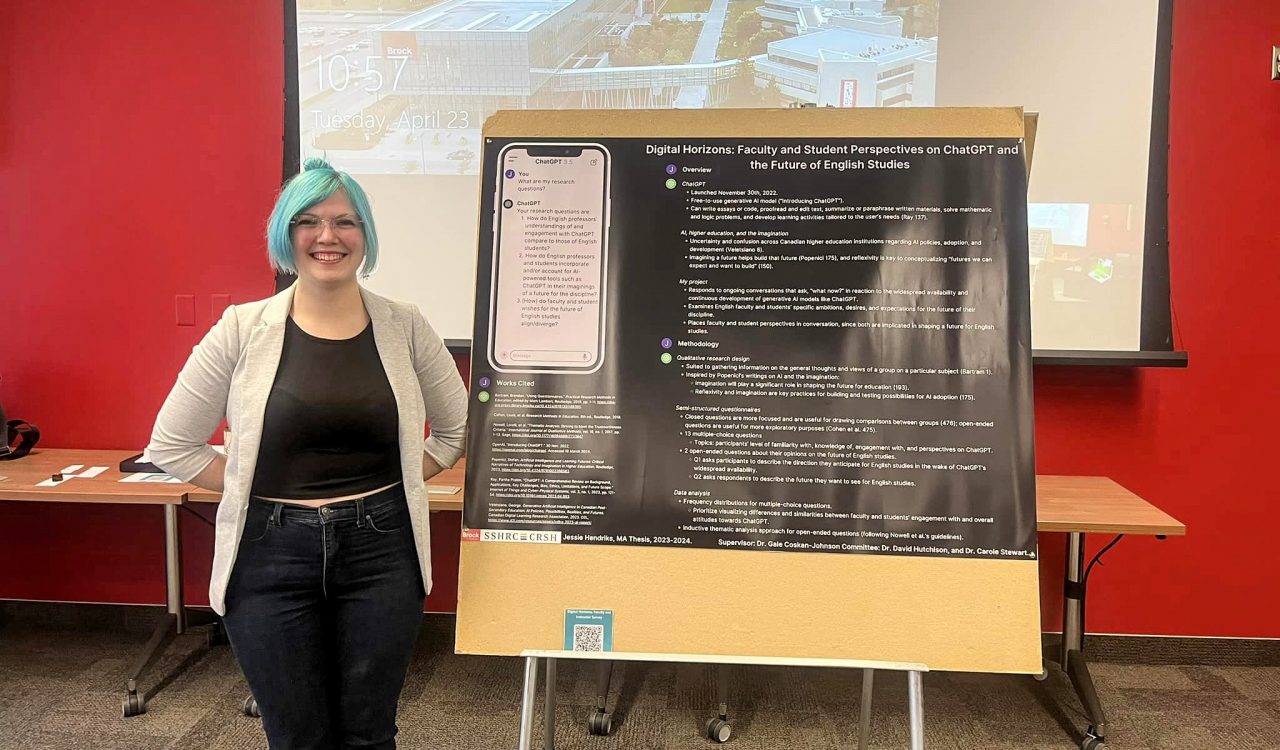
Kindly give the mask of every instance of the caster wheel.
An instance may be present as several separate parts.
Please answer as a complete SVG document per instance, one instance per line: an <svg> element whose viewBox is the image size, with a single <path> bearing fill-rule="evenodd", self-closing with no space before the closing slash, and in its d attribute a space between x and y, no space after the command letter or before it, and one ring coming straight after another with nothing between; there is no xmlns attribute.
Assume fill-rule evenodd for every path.
<svg viewBox="0 0 1280 750"><path fill-rule="evenodd" d="M242 708L244 715L255 718L260 718L261 714L256 700L253 696L249 696L244 701Z"/></svg>
<svg viewBox="0 0 1280 750"><path fill-rule="evenodd" d="M609 736L612 732L612 717L610 713L596 710L588 717L588 731L590 735L599 736Z"/></svg>
<svg viewBox="0 0 1280 750"><path fill-rule="evenodd" d="M731 724L726 720L719 717L708 722L706 729L706 734L708 738L718 743L723 743L728 741L732 734Z"/></svg>
<svg viewBox="0 0 1280 750"><path fill-rule="evenodd" d="M1034 680L1038 682L1044 682L1048 677L1048 668L1043 668L1037 675L1033 675Z"/></svg>
<svg viewBox="0 0 1280 750"><path fill-rule="evenodd" d="M140 715L146 712L145 697L136 693L127 693L122 702L122 713L124 718Z"/></svg>
<svg viewBox="0 0 1280 750"><path fill-rule="evenodd" d="M1081 750L1109 750L1109 747L1102 738L1096 736L1090 731L1081 742Z"/></svg>

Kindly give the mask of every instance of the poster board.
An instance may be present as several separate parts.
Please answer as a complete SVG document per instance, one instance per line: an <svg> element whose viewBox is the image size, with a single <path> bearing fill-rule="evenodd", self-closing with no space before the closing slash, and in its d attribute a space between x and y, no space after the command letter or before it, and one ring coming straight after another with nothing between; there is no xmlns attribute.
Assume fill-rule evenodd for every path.
<svg viewBox="0 0 1280 750"><path fill-rule="evenodd" d="M922 663L932 670L1038 673L1041 669L1038 573L1034 543L1034 481L1031 455L1030 354L1026 290L1025 157L1020 147L1024 115L1017 109L797 110L749 112L500 112L486 123L477 313L471 375L472 413L460 577L456 649L462 653L515 655L525 650L563 648L568 609L610 613L612 651L848 659ZM639 169L636 146L670 141L726 144L782 142L898 144L884 154L925 153L919 143L963 141L1009 151L1018 169L1002 168L994 189L1001 193L998 263L1012 274L999 286L986 285L1010 328L998 331L1003 347L999 372L1010 381L1002 396L1011 402L994 488L1012 499L997 515L1018 543L982 550L905 543L906 554L823 553L807 542L727 548L701 548L689 540L708 536L657 537L645 531L607 536L610 543L566 543L570 538L598 542L606 536L574 535L563 530L594 521L549 501L540 512L562 515L512 516L495 497L519 495L518 484L543 471L567 443L543 440L550 452L538 456L528 435L509 422L497 433L489 415L516 402L533 414L544 408L583 409L596 395L576 386L614 367L618 378L632 377L660 352L649 329L632 336L617 320L639 320L676 299L656 289L648 300L638 265L622 278L620 252L641 253L639 242L627 243L643 225L676 225L709 207L694 197L700 175L731 171L726 163L654 153ZM552 153L532 148L512 156L521 142L589 145L573 157L598 157L609 165L603 178L585 177L574 185L604 189L602 232L612 232L600 259L602 328L578 327L574 360L548 364L544 341L519 350L503 343L503 317L494 301L515 294L496 271L506 212L519 210L520 194L503 192L522 179L523 158ZM651 417L672 405L654 401L619 416L629 434L613 457L635 475L617 483L615 498L648 499L651 485L669 481L634 467L667 467L684 434ZM862 177L867 163L895 171L915 168L948 186L964 182L925 157L909 156L840 161L842 174L815 173L827 193ZM688 367L697 341L717 338L675 332L661 341L663 364ZM669 197L690 196L656 205L631 199L637 189L662 191L660 170L667 161ZM786 342L788 331L731 336L735 341ZM551 380L564 395L560 401L539 399L540 385ZM934 485L930 502L947 504L944 482ZM795 164L761 155L758 169ZM871 219L901 221L901 214L880 212ZM873 334L892 349L893 331ZM521 315L537 316L537 306L522 306ZM647 245L659 267L664 253ZM939 342L960 340L939 331ZM792 174L791 186L807 184Z"/></svg>

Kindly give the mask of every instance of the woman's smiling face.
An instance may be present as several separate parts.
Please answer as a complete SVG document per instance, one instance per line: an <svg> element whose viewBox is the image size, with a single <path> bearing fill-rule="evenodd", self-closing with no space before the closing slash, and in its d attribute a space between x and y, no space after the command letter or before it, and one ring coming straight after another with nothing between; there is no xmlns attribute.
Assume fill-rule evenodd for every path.
<svg viewBox="0 0 1280 750"><path fill-rule="evenodd" d="M345 191L339 190L323 201L315 204L293 218L291 233L295 266L300 280L326 286L354 283L365 261L365 244L364 227Z"/></svg>

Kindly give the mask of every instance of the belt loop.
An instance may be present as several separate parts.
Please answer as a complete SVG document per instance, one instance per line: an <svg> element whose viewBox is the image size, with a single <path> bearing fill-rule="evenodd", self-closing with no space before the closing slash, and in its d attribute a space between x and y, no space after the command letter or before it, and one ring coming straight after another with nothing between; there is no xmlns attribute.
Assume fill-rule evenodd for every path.
<svg viewBox="0 0 1280 750"><path fill-rule="evenodd" d="M282 525L281 521L283 505L282 503L274 503L271 518L271 523L277 527L283 526Z"/></svg>
<svg viewBox="0 0 1280 750"><path fill-rule="evenodd" d="M357 528L364 528L366 516L365 513L364 498L357 498L355 502L356 506L357 524Z"/></svg>

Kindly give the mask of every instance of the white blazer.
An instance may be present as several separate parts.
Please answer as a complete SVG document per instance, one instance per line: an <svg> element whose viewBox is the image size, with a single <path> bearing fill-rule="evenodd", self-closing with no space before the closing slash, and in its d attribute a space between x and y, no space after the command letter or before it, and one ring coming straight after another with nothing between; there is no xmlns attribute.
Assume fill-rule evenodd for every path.
<svg viewBox="0 0 1280 750"><path fill-rule="evenodd" d="M155 464L177 478L190 482L217 454L207 441L225 415L233 434L227 457L223 496L217 512L214 557L209 594L211 606L218 614L225 614L225 595L244 525L261 439L266 404L277 373L294 286L270 298L229 307L193 351L158 414L147 453ZM423 451L442 467L452 467L464 452L467 403L465 389L451 354L415 306L391 301L360 288L379 355L397 404L402 474L424 586L431 589L428 507L421 466ZM432 427L429 439L423 439L426 422Z"/></svg>

